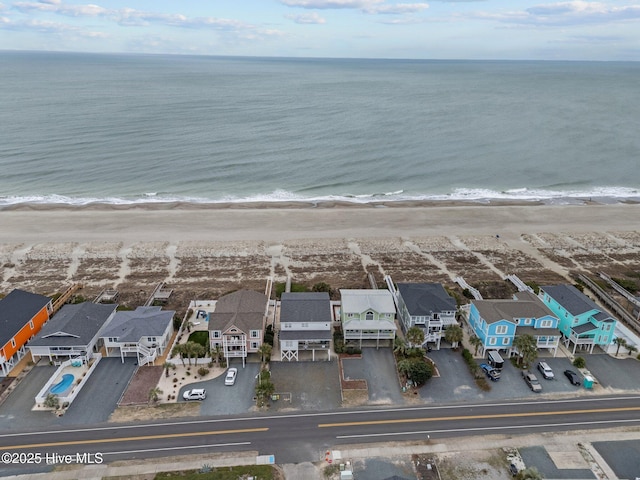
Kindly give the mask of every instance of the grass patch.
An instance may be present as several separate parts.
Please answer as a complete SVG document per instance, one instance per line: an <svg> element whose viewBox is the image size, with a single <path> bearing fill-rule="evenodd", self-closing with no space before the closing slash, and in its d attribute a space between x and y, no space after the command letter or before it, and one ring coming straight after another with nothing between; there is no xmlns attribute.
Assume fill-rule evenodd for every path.
<svg viewBox="0 0 640 480"><path fill-rule="evenodd" d="M309 292L309 288L302 284L291 283L291 292ZM285 291L286 285L285 283L277 283L275 287L276 298L281 298L281 294Z"/></svg>
<svg viewBox="0 0 640 480"><path fill-rule="evenodd" d="M187 341L191 341L199 344L206 348L207 348L209 337L209 332L207 331L195 331L190 334Z"/></svg>
<svg viewBox="0 0 640 480"><path fill-rule="evenodd" d="M158 473L155 477L156 480L163 479L197 480L236 480L245 476L252 476L257 480L274 480L274 476L275 468L269 465L254 465L252 466L220 467L212 467L211 471L202 474L200 470L190 470L178 472L166 472Z"/></svg>

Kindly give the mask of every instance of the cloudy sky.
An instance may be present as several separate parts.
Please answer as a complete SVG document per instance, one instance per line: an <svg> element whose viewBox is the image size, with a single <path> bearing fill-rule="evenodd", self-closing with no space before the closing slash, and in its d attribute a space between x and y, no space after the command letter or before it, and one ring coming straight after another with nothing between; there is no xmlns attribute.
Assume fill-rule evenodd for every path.
<svg viewBox="0 0 640 480"><path fill-rule="evenodd" d="M75 0L56 0L22 1L0 0L0 50L38 50L268 56L448 59L556 59L579 60L640 60L640 0L585 1L519 0L143 0L96 0L92 3Z"/></svg>

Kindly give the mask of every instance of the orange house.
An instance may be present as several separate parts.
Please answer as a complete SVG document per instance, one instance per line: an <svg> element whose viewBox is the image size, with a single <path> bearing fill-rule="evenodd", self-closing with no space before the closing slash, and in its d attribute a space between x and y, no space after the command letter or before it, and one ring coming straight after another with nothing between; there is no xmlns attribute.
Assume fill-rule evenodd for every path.
<svg viewBox="0 0 640 480"><path fill-rule="evenodd" d="M38 333L43 325L49 320L52 309L52 302L50 298L45 296L15 289L0 301L0 376L6 376L20 359L25 355L26 351L25 344Z"/></svg>

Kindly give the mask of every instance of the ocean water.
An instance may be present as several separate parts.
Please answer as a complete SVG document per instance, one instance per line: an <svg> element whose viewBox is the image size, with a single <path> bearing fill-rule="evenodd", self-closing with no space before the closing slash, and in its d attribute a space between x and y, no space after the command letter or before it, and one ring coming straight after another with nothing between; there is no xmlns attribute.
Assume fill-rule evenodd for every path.
<svg viewBox="0 0 640 480"><path fill-rule="evenodd" d="M359 60L119 55L0 51L0 207L28 202L82 205L95 202L120 204L169 201L214 202L345 200L355 202L415 200L541 200L561 202L579 198L640 199L640 63Z"/></svg>

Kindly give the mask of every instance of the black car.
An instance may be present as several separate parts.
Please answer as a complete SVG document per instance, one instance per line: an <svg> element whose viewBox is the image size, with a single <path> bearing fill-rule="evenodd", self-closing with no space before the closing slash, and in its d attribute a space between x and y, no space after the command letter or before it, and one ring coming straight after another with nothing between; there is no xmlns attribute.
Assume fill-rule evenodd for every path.
<svg viewBox="0 0 640 480"><path fill-rule="evenodd" d="M580 378L578 374L574 371L568 369L564 371L564 375L569 379L570 383L577 386L581 384Z"/></svg>

